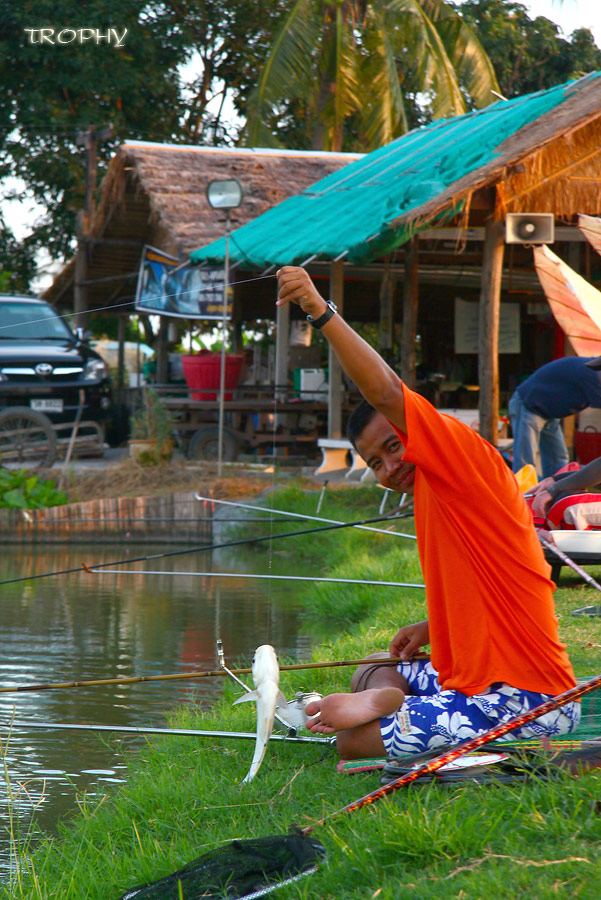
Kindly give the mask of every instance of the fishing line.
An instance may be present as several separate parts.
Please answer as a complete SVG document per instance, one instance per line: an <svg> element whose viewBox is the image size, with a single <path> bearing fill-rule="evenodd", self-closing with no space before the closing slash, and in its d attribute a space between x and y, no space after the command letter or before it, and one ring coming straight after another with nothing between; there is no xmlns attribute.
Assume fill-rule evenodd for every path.
<svg viewBox="0 0 601 900"><path fill-rule="evenodd" d="M198 552L206 552L218 549L255 543L270 539L270 534L263 536L177 550L113 561L106 563L94 564L90 567L84 563L80 566L72 568L2 580L0 585L11 584L64 574L81 573L82 569L89 573L92 568L97 569L143 561L147 561ZM347 527L357 527L366 523L381 521L390 519L390 515L363 520L359 523L354 522L348 523L337 523L316 528L278 534L273 539L291 536L298 536Z"/></svg>
<svg viewBox="0 0 601 900"><path fill-rule="evenodd" d="M0 331L27 325L50 321L52 319L66 319L72 317L75 313L61 314L56 315L14 323L9 325L0 326ZM209 293L214 293L213 287L192 289L185 291L180 291L170 294L161 294L161 299L168 299L174 297L183 296L188 294ZM135 299L128 302L86 309L85 312L90 313L106 311L122 307L135 305ZM275 273L267 275L259 276L248 279L231 282L224 285L224 288L265 279L277 277ZM149 308L137 310L151 314L155 311ZM195 317L188 317L192 319Z"/></svg>

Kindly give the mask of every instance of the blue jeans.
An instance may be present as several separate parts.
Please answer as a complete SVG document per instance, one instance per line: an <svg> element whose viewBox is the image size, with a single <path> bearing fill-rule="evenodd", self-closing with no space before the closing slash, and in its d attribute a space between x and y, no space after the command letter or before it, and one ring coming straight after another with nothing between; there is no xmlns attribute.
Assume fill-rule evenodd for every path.
<svg viewBox="0 0 601 900"><path fill-rule="evenodd" d="M560 419L546 419L524 405L518 393L514 392L509 403L508 410L511 421L513 436L513 461L512 468L514 473L518 472L524 465L531 464L536 467L536 455L539 450L543 478L551 476L569 462L569 458Z"/></svg>

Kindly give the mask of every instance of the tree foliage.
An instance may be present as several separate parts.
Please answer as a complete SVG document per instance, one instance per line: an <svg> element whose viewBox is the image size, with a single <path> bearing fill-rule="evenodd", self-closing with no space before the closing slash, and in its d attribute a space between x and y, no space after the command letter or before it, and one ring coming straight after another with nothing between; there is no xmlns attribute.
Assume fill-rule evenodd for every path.
<svg viewBox="0 0 601 900"><path fill-rule="evenodd" d="M0 21L0 76L3 87L0 97L0 178L19 176L30 196L47 208L47 216L33 228L28 245L44 247L55 259L72 253L76 213L85 203L85 148L77 144L76 135L92 125L114 124L114 138L98 147L98 182L116 147L125 139L209 143L234 142L236 134L226 134L220 125L219 95L234 91L241 99L250 88L254 71L275 26L283 0L105 0L22 0L18 3L3 3ZM104 34L110 26L127 33L120 48L113 42L33 43L26 29L97 29ZM182 75L182 65L191 63L192 74Z"/></svg>
<svg viewBox="0 0 601 900"><path fill-rule="evenodd" d="M525 6L512 0L465 0L456 6L463 17L476 31L493 64L503 96L512 97L544 89L580 76L584 73L601 69L601 50L596 46L591 32L585 28L575 30L568 41L562 36L559 27L547 18L541 16L531 19Z"/></svg>

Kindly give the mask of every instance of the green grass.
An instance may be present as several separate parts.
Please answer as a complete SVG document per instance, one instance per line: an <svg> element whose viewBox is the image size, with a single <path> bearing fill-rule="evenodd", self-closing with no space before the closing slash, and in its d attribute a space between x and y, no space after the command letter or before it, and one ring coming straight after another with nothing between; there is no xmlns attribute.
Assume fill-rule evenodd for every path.
<svg viewBox="0 0 601 900"><path fill-rule="evenodd" d="M347 817L335 818L315 831L328 850L328 860L315 874L277 891L278 898L310 898L398 900L401 895L423 900L574 897L597 900L601 878L601 772L576 777L563 776L556 781L509 785L414 785ZM38 900L113 900L135 885L163 876L208 850L232 839L285 833L292 824L304 825L332 812L378 786L378 775L340 775L336 769L337 754L331 746L271 744L259 775L249 786L239 786L252 757L252 742L169 737L149 740L144 750L130 757L128 782L98 804L81 800L78 815L63 825L59 837L48 841L23 861L24 868L0 896ZM321 628L324 641L315 652L315 659L356 659L372 649L386 649L392 632L403 623L425 616L423 590L313 584L305 589L307 616ZM294 569L343 577L379 577L386 580L421 581L414 543L349 529L294 539ZM599 595L564 569L556 597L560 629L579 677L601 673L601 619L572 617L571 609L600 603ZM254 706L230 706L239 690L228 682L224 700L208 714L178 713L175 724L206 728L248 730L254 729ZM322 514L330 518L359 519L376 514L382 493L361 488L328 493ZM350 670L341 668L281 673L281 687L289 697L298 689L325 691L348 688ZM317 497L291 489L274 494L275 506L314 515ZM404 520L402 530L409 530L413 520Z"/></svg>

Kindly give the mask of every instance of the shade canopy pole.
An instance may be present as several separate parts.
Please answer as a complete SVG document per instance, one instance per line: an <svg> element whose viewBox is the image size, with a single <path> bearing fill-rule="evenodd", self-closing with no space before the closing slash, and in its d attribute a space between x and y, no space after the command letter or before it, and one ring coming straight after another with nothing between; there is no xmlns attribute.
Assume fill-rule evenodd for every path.
<svg viewBox="0 0 601 900"><path fill-rule="evenodd" d="M276 388L286 386L288 378L289 331L290 329L290 303L285 305L276 307L276 340L275 363L275 380ZM276 391L276 399L283 402L286 398L285 391Z"/></svg>
<svg viewBox="0 0 601 900"><path fill-rule="evenodd" d="M502 217L495 210L486 221L479 313L478 364L479 386L479 433L492 445L497 446L498 432L499 385L498 368L499 321L500 315L501 282L504 252L504 229Z"/></svg>

